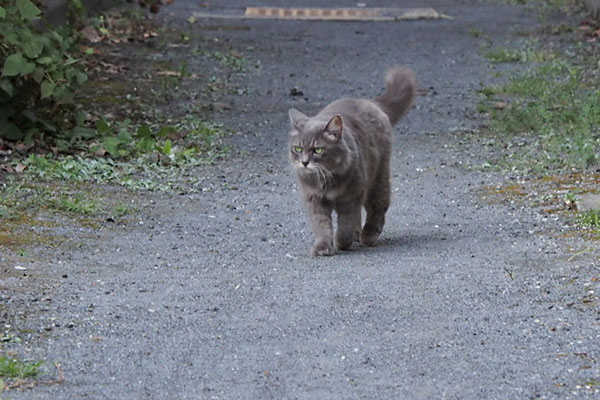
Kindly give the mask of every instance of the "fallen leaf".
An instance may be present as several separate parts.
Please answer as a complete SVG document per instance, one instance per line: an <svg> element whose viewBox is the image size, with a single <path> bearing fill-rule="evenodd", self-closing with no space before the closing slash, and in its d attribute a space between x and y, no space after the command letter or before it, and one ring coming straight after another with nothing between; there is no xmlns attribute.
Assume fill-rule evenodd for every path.
<svg viewBox="0 0 600 400"><path fill-rule="evenodd" d="M230 110L232 109L231 105L225 103L219 102L214 102L210 103L210 109L213 111L218 112L222 112L225 110Z"/></svg>
<svg viewBox="0 0 600 400"><path fill-rule="evenodd" d="M104 72L112 74L119 74L123 72L126 69L121 66L114 64L102 61L98 64L101 66L106 70L102 72Z"/></svg>
<svg viewBox="0 0 600 400"><path fill-rule="evenodd" d="M22 173L27 167L27 166L21 163L18 163L15 168L15 171L18 173Z"/></svg>
<svg viewBox="0 0 600 400"><path fill-rule="evenodd" d="M156 72L156 75L161 76L179 76L180 74L180 73L176 71L164 70L162 71L160 71Z"/></svg>
<svg viewBox="0 0 600 400"><path fill-rule="evenodd" d="M506 108L509 105L505 102L499 101L497 101L493 103L493 107L498 110L502 110Z"/></svg>
<svg viewBox="0 0 600 400"><path fill-rule="evenodd" d="M14 147L14 148L18 153L25 154L33 147L33 144L17 143Z"/></svg>
<svg viewBox="0 0 600 400"><path fill-rule="evenodd" d="M101 37L93 26L85 26L87 27L83 28L80 32L86 40L87 40L92 43L97 43L101 41L103 37Z"/></svg>

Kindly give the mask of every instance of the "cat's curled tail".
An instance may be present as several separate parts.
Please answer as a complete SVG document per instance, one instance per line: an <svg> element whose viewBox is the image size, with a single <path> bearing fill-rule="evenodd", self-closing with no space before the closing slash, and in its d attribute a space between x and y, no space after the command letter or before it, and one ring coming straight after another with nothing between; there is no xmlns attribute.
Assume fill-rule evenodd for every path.
<svg viewBox="0 0 600 400"><path fill-rule="evenodd" d="M397 66L389 70L385 80L386 92L372 100L387 114L392 125L398 122L405 113L412 103L416 90L416 84L414 74L409 70L405 68Z"/></svg>

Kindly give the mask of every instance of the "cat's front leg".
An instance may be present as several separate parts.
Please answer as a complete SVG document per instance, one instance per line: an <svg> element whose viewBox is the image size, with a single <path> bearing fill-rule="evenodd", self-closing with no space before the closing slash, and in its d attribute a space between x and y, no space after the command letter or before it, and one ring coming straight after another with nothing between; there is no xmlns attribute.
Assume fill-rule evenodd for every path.
<svg viewBox="0 0 600 400"><path fill-rule="evenodd" d="M335 238L335 244L337 249L342 250L346 250L350 248L355 240L357 242L360 236L361 216L361 204L358 199L355 201L349 201L336 204L336 211L338 215L338 227Z"/></svg>
<svg viewBox="0 0 600 400"><path fill-rule="evenodd" d="M312 248L312 256L329 256L335 253L333 245L333 233L331 213L333 208L331 202L316 196L310 196L307 200L307 207L311 228L315 236L315 241Z"/></svg>

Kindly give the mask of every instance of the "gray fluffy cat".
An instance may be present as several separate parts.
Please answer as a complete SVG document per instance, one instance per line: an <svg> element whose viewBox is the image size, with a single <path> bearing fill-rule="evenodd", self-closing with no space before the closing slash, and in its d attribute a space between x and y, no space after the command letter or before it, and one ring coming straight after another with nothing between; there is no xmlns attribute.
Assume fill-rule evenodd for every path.
<svg viewBox="0 0 600 400"><path fill-rule="evenodd" d="M292 128L289 135L289 155L308 212L311 228L316 238L311 251L314 256L334 255L335 249L344 250L350 248L354 241L358 241L370 247L375 244L382 230L391 195L389 167L392 141L392 126L399 120L409 107L415 94L415 80L411 71L396 66L386 75L386 92L374 99L343 99L335 101L311 118L294 109L288 110ZM334 209L338 216L338 227L334 242L332 216ZM366 208L366 221L361 230L361 208Z"/></svg>

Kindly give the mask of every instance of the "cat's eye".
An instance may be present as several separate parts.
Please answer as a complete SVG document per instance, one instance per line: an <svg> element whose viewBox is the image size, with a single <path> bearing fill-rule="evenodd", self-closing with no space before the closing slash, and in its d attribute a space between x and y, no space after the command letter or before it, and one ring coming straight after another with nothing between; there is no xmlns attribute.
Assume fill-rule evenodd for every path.
<svg viewBox="0 0 600 400"><path fill-rule="evenodd" d="M319 154L323 153L323 150L325 150L321 147L317 147L313 149L313 151L315 154Z"/></svg>
<svg viewBox="0 0 600 400"><path fill-rule="evenodd" d="M294 146L293 149L293 151L297 153L301 153L302 151L302 147L298 146Z"/></svg>

